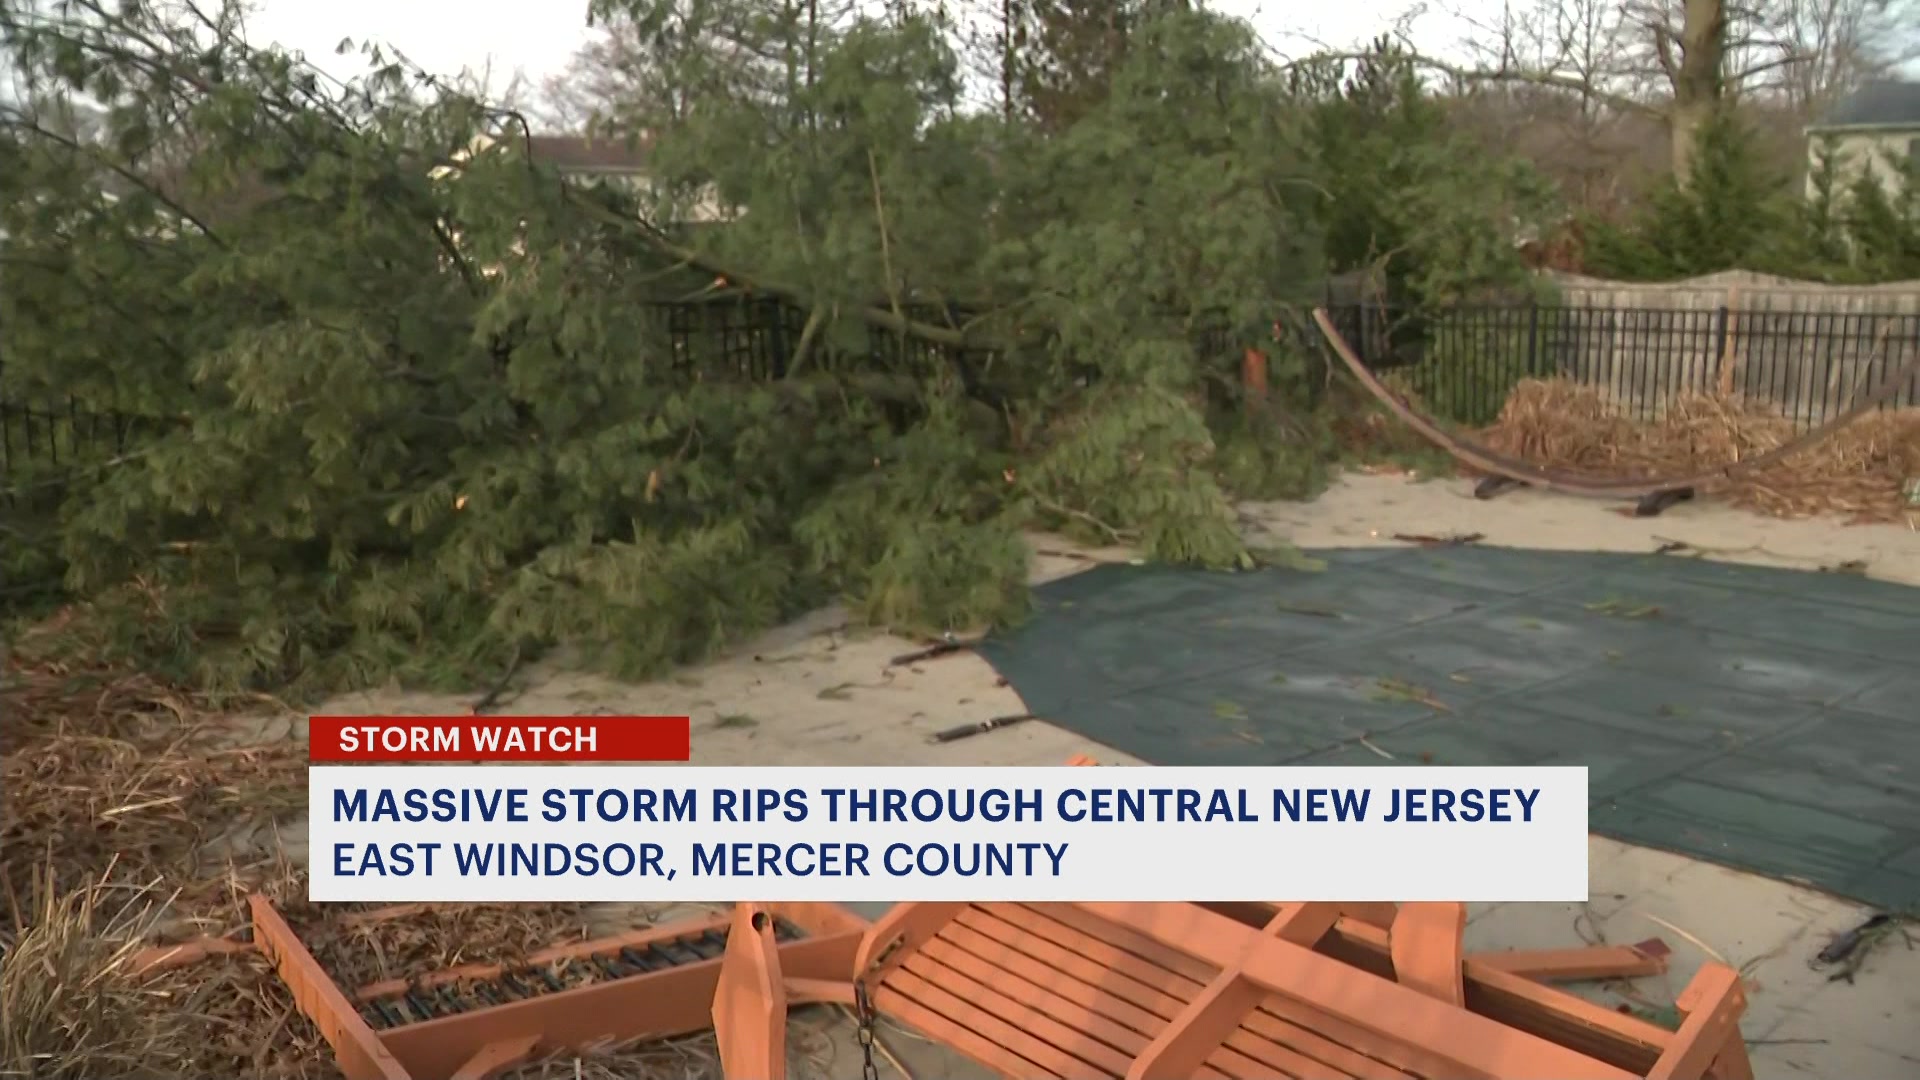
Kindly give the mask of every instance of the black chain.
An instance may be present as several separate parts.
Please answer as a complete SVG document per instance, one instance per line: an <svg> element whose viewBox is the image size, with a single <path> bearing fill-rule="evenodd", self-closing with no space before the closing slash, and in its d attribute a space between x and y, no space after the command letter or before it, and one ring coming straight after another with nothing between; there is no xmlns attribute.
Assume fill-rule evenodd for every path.
<svg viewBox="0 0 1920 1080"><path fill-rule="evenodd" d="M854 983L857 1036L863 1055L862 1080L879 1080L879 1073L874 1058L875 1043L874 1012L864 982L857 979Z"/></svg>

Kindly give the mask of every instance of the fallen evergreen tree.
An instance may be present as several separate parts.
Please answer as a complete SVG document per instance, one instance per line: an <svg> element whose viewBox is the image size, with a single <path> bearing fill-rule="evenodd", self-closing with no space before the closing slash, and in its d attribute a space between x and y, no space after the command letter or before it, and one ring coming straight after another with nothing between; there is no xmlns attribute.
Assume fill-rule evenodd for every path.
<svg viewBox="0 0 1920 1080"><path fill-rule="evenodd" d="M663 72L689 93L610 117L610 137L646 133L658 189L639 193L573 186L525 155L528 122L372 50L368 75L341 86L287 55L246 45L232 16L79 0L53 10L2 0L7 51L40 89L104 104L100 133L63 131L49 112L10 105L4 128L6 391L136 418L137 438L46 475L8 472L39 526L0 533L10 577L57 572L97 643L204 687L309 692L388 680L469 685L536 651L565 645L602 670L633 677L698 658L800 610L837 598L870 623L926 634L1017 620L1026 602L1024 528L1052 527L1139 546L1149 557L1210 566L1250 565L1222 484L1309 483L1315 450L1308 425L1275 415L1249 429L1236 394L1240 344L1264 341L1278 305L1303 298L1321 273L1310 172L1276 79L1242 24L1197 11L1143 12L1101 96L1064 128L967 110L956 58L937 24L913 17L802 25L759 3L596 3L596 15L649 28ZM802 313L792 353L776 377L746 378L663 332L660 307L690 296L775 300ZM676 226L703 199L727 208L719 224ZM1279 350L1275 381L1300 378L1304 360Z"/></svg>

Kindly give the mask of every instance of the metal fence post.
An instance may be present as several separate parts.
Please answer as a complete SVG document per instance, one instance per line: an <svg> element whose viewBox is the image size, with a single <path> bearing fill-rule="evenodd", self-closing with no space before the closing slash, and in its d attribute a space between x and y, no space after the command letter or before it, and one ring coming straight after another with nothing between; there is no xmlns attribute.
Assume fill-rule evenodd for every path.
<svg viewBox="0 0 1920 1080"><path fill-rule="evenodd" d="M1730 312L1728 307L1723 304L1716 309L1713 359L1716 365L1724 359L1726 355L1730 330Z"/></svg>
<svg viewBox="0 0 1920 1080"><path fill-rule="evenodd" d="M789 341L788 310L786 304L775 301L771 313L769 360L768 378L783 379L786 375L792 360L792 348Z"/></svg>
<svg viewBox="0 0 1920 1080"><path fill-rule="evenodd" d="M1528 339L1525 371L1530 378L1541 374L1538 349L1539 307L1537 300L1529 300L1529 311Z"/></svg>

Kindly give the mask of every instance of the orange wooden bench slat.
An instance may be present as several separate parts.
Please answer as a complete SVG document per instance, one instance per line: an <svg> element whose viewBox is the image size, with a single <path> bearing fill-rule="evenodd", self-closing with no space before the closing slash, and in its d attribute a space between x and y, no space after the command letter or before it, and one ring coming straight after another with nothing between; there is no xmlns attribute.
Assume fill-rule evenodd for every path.
<svg viewBox="0 0 1920 1080"><path fill-rule="evenodd" d="M1269 996L1258 1012L1244 1022L1241 1031L1337 1065L1355 1076L1378 1080L1395 1080L1410 1075L1444 1073L1445 1059L1416 1047L1360 1048L1376 1041L1359 1027L1289 1000ZM1077 927L1090 937L1097 934L1102 938L1090 959L1096 972L1104 965L1124 974L1135 974L1142 969L1178 972L1180 1001L1197 991L1220 970L1143 936L1104 923L1067 904L1022 906L1014 914L1025 926L1056 935L1061 927ZM1245 1049L1243 1042L1230 1035L1229 1044Z"/></svg>
<svg viewBox="0 0 1920 1080"><path fill-rule="evenodd" d="M1466 959L1471 963L1541 982L1552 982L1645 977L1664 973L1669 966L1665 956L1650 954L1635 946L1586 946L1566 949L1504 950L1472 954Z"/></svg>
<svg viewBox="0 0 1920 1080"><path fill-rule="evenodd" d="M924 947L919 955L980 985L992 987L1021 1009L1030 1009L1074 1029L1122 1053L1129 1061L1150 1044L1152 1036L1105 1016L1095 1005L1099 997L1097 991L1083 996L1073 989L1086 986L1057 973L1043 985L1020 977L1008 978L1009 971L940 938ZM911 959L903 967L931 979L933 974L916 968ZM1208 1069L1200 1075L1219 1080L1224 1075Z"/></svg>
<svg viewBox="0 0 1920 1080"><path fill-rule="evenodd" d="M1202 987L1204 982L1167 971L1132 953L1073 930L1050 916L1066 906L1043 905L1033 909L1012 905L993 905L964 912L950 932L978 933L1032 958L1030 962L1057 968L1113 994L1116 999L1156 1015L1163 1027ZM1287 1002L1270 999L1229 1038L1226 1045L1272 1068L1279 1064L1274 1050L1289 1051L1329 1063L1362 1080L1404 1080L1443 1063L1412 1048L1385 1062L1338 1043L1341 1031L1358 1032L1357 1028L1330 1022L1327 1029L1315 1029L1320 1016ZM1167 954L1196 975L1209 969L1188 957ZM1132 941L1136 946L1160 956L1165 952L1156 942ZM1060 939L1077 942L1081 951L1059 944ZM1003 913L1021 921L1020 927L998 917ZM1070 919L1079 921L1071 911L1062 911Z"/></svg>
<svg viewBox="0 0 1920 1080"><path fill-rule="evenodd" d="M1372 1056L1339 1039L1340 1030L1333 1026L1314 1027L1299 1022L1301 1015L1287 1016L1273 1012L1273 1000L1269 999L1243 1024L1242 1031L1254 1032L1278 1045L1324 1062L1359 1080L1414 1080L1419 1074L1417 1058L1410 1057L1390 1061Z"/></svg>
<svg viewBox="0 0 1920 1080"><path fill-rule="evenodd" d="M1466 922L1465 904L1457 903L1411 903L1401 906L1390 929L1390 955L1397 981L1443 1003L1464 1010L1466 1006L1463 955L1463 934Z"/></svg>
<svg viewBox="0 0 1920 1080"><path fill-rule="evenodd" d="M1101 919L1074 904L1050 904L1046 905L1021 905L1018 910L1028 917L1045 919L1049 923L1072 928L1119 951L1191 980L1203 986L1220 972L1220 967L1117 924Z"/></svg>
<svg viewBox="0 0 1920 1080"><path fill-rule="evenodd" d="M1583 1000L1462 953L1462 905L1432 903L1385 906L1359 920L1350 905L1294 904L1263 905L986 903L909 905L887 929L902 944L866 976L877 981L875 1004L929 1037L952 1043L975 1061L1013 1077L1239 1080L1626 1080L1651 1074L1659 1080L1751 1080L1751 1069L1738 1030L1744 999L1736 972L1709 964L1682 997L1683 1029L1673 1034L1619 1017ZM1561 964L1621 966L1626 958L1540 954ZM890 951L878 932L862 948L870 960Z"/></svg>
<svg viewBox="0 0 1920 1080"><path fill-rule="evenodd" d="M1057 970L1041 973L1041 980L1032 980L948 940L944 936L927 943L921 954L984 984L989 984L1021 1005L1069 1025L1129 1055L1138 1055L1155 1036L1108 1016L1107 995ZM1226 1076L1210 1069L1201 1076Z"/></svg>
<svg viewBox="0 0 1920 1080"><path fill-rule="evenodd" d="M1038 958L1077 971L1083 978L1122 993L1144 988L1158 1000L1134 1001L1171 1018L1218 970L1141 936L1091 920L1070 905L991 905L973 919L1005 915L1020 925L1002 921L1011 933L1033 931L1025 948L1051 952ZM1317 1017L1280 1002L1284 1015L1274 1014L1271 999L1227 1040L1227 1045L1273 1066L1273 1050L1291 1051L1334 1064L1354 1076L1377 1080L1400 1080L1423 1065L1432 1066L1439 1060L1411 1051L1387 1063L1346 1046L1298 1022L1304 1018L1311 1024ZM1078 952L1058 944L1063 940L1084 942ZM1180 974L1170 971L1162 963L1179 968Z"/></svg>
<svg viewBox="0 0 1920 1080"><path fill-rule="evenodd" d="M986 1032L979 1032L927 1007L885 982L871 996L876 1009L928 1038L957 1050L981 1065L1007 1077L1031 1077L1037 1080L1059 1080L1061 1075L1021 1055L1009 1047L1021 1037L1017 1030L990 1023ZM1065 1080L1082 1080L1076 1075Z"/></svg>
<svg viewBox="0 0 1920 1080"><path fill-rule="evenodd" d="M943 931L940 939L1020 978L1035 981L1048 980L1049 988L1102 1017L1141 1034L1142 1046L1182 1010L1201 984L1154 968L1143 960L1123 954L1101 957L1110 947L1060 926L1047 927L1052 939L1031 935L983 910L974 910ZM1326 1065L1281 1043L1243 1029L1234 1033L1206 1063L1226 1073L1261 1077L1326 1075ZM1332 1074L1392 1080L1404 1080L1406 1075L1383 1067L1346 1051L1364 1071ZM1339 1061L1343 1049L1328 1043L1319 1058ZM1063 940L1076 944L1079 950L1058 944ZM1103 965L1098 959L1113 959L1112 967Z"/></svg>
<svg viewBox="0 0 1920 1080"><path fill-rule="evenodd" d="M1117 1077L1124 1074L1132 1058L1094 1035L1038 1010L1026 1007L1006 994L1001 986L988 984L969 977L930 958L922 951L906 959L898 970L901 978L916 978L966 1004L1019 1028L1064 1054L1084 1063L1079 1069L1084 1076L1091 1066L1099 1075ZM935 1002L922 998L931 1007L939 1007Z"/></svg>
<svg viewBox="0 0 1920 1080"><path fill-rule="evenodd" d="M1125 1080L1184 1080L1251 1017L1268 992L1243 974L1236 965L1224 969L1194 995L1184 1009L1135 1060ZM1262 932L1309 948L1325 934L1340 916L1337 904L1285 904L1269 919ZM1299 1080L1351 1080L1348 1075L1320 1061L1283 1050L1282 1071Z"/></svg>
<svg viewBox="0 0 1920 1080"><path fill-rule="evenodd" d="M1588 1056L1429 997L1307 949L1261 936L1259 931L1192 905L1157 905L1145 903L1090 903L1078 905L1087 914L1163 941L1178 941L1203 962L1217 964L1242 963L1247 976L1269 989L1351 1023L1374 1038L1356 1049L1383 1051L1395 1046L1417 1046L1448 1059L1448 1080L1632 1080L1633 1074Z"/></svg>
<svg viewBox="0 0 1920 1080"><path fill-rule="evenodd" d="M1168 1010L1154 1011L1162 994L1128 979L1113 981L1119 985L1107 986L1071 964L1049 964L970 926L956 925L941 936L939 943L956 947L1018 977L1045 987L1149 1038L1166 1025Z"/></svg>
<svg viewBox="0 0 1920 1080"><path fill-rule="evenodd" d="M906 969L904 964L890 973L882 990L906 997L963 1029L975 1033L973 1039L953 1045L970 1057L981 1050L977 1043L991 1041L1029 1061L1047 1074L1070 1080L1085 1080L1097 1076L1117 1076L1115 1072L1101 1070L1065 1051L1034 1032L1026 1023L1014 1024L982 1006L974 1004Z"/></svg>
<svg viewBox="0 0 1920 1080"><path fill-rule="evenodd" d="M1145 1050L1168 1022L1096 982L1090 984L1061 969L1034 959L961 924L953 924L921 951L978 982L990 982L998 991L1135 1056ZM1284 1063L1284 1055L1275 1055L1268 1046L1260 1057L1250 1057L1232 1045L1222 1045L1199 1076L1234 1076L1241 1073L1276 1077ZM1168 994L1164 1001L1170 1008L1177 999Z"/></svg>
<svg viewBox="0 0 1920 1080"><path fill-rule="evenodd" d="M1057 965L1084 981L1103 988L1155 1014L1163 1023L1177 1015L1206 982L1169 970L1108 943L1021 908L985 909L976 916L962 920L966 927L992 937L1044 963Z"/></svg>

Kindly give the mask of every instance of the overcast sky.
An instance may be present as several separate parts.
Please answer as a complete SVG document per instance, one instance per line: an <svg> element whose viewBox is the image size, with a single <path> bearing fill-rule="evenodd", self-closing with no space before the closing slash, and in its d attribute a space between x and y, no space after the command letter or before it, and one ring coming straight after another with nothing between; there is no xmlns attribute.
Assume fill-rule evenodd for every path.
<svg viewBox="0 0 1920 1080"><path fill-rule="evenodd" d="M272 42L307 53L309 60L338 77L357 74L361 66L358 57L336 58L333 51L343 37L384 39L429 71L450 75L465 69L480 71L491 62L498 90L517 68L536 84L542 77L559 71L587 36L584 0L256 0L260 9L249 21L249 37L256 43ZM1273 0L1212 0L1213 9L1250 18L1272 47L1290 55L1311 50L1311 42L1352 45L1388 30L1417 0L1337 0L1328 4L1287 4ZM1463 35L1464 24L1454 18L1428 13L1418 23L1423 48L1442 53ZM1492 6L1495 0L1460 0L1467 8Z"/></svg>

